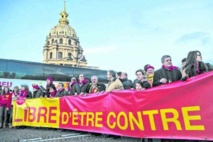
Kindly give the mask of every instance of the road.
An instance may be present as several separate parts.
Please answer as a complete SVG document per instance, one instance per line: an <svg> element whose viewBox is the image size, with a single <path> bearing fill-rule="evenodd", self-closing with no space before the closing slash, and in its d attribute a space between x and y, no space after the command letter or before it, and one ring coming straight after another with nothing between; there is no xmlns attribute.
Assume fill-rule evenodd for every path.
<svg viewBox="0 0 213 142"><path fill-rule="evenodd" d="M26 128L21 128L17 129L17 128L10 129L8 128L0 129L0 142L46 142L142 142L142 140L140 139L125 137L115 137L103 135L97 135L89 133L76 131L67 130L61 131L54 129L36 128L32 128L28 127Z"/></svg>

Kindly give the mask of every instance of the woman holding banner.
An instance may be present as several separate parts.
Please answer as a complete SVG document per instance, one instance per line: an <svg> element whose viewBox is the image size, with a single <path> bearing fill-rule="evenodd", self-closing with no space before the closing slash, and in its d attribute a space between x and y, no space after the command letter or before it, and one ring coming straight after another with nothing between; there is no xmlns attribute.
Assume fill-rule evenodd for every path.
<svg viewBox="0 0 213 142"><path fill-rule="evenodd" d="M207 66L203 61L202 63L202 59L201 52L199 51L190 51L187 56L186 61L186 63L184 67L183 66L182 76L182 80L185 81L188 77L192 77L209 71L208 67Z"/></svg>
<svg viewBox="0 0 213 142"><path fill-rule="evenodd" d="M0 95L0 127L1 129L3 125L3 128L6 128L7 124L8 113L10 108L11 108L12 94L10 92L9 87L5 86L7 87L4 87L3 93L4 94Z"/></svg>

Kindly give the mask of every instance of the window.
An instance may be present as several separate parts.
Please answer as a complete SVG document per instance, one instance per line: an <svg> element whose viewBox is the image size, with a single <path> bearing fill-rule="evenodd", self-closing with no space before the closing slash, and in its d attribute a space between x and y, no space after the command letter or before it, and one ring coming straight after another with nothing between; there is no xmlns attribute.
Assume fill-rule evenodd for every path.
<svg viewBox="0 0 213 142"><path fill-rule="evenodd" d="M54 43L54 39L52 39L52 45Z"/></svg>
<svg viewBox="0 0 213 142"><path fill-rule="evenodd" d="M47 41L47 45L49 45L49 41Z"/></svg>
<svg viewBox="0 0 213 142"><path fill-rule="evenodd" d="M38 80L42 80L44 79L43 76L43 64L37 63L28 62L14 61L9 61L8 63L7 70L9 74L8 76L9 78L22 79Z"/></svg>
<svg viewBox="0 0 213 142"><path fill-rule="evenodd" d="M68 44L71 45L71 40L69 38Z"/></svg>
<svg viewBox="0 0 213 142"><path fill-rule="evenodd" d="M71 53L68 53L68 59L71 59Z"/></svg>
<svg viewBox="0 0 213 142"><path fill-rule="evenodd" d="M63 53L61 52L58 53L58 57L60 60L63 56Z"/></svg>
<svg viewBox="0 0 213 142"><path fill-rule="evenodd" d="M60 38L60 44L63 44L63 40L64 39Z"/></svg>
<svg viewBox="0 0 213 142"><path fill-rule="evenodd" d="M44 74L46 79L49 76L53 77L54 81L70 81L70 79L73 75L73 68L69 67L59 66L47 64L45 64L44 67Z"/></svg>
<svg viewBox="0 0 213 142"><path fill-rule="evenodd" d="M50 58L52 58L52 52L50 52Z"/></svg>
<svg viewBox="0 0 213 142"><path fill-rule="evenodd" d="M2 78L5 77L6 78L10 75L6 72L7 68L7 61L3 59L0 59L0 77Z"/></svg>

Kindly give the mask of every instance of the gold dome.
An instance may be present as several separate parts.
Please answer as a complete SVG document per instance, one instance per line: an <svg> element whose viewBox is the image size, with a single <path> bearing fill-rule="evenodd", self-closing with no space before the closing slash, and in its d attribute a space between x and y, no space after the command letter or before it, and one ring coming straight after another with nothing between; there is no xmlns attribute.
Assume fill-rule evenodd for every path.
<svg viewBox="0 0 213 142"><path fill-rule="evenodd" d="M87 60L86 60L84 55L83 54L83 49L80 45L80 42L75 31L69 24L68 18L67 20L68 15L66 12L66 3L64 3L64 10L60 13L60 17L59 24L58 24L50 30L49 35L47 36L43 51L43 58L44 56L43 62L49 64L66 65L80 67L85 67L87 64Z"/></svg>
<svg viewBox="0 0 213 142"><path fill-rule="evenodd" d="M66 3L64 3L64 9L60 14L61 17L59 21L59 24L57 25L53 28L51 30L49 34L49 36L56 36L60 35L58 36L62 35L63 37L63 35L71 37L77 37L75 30L69 25L69 23L68 18L67 20L68 14L66 12Z"/></svg>
<svg viewBox="0 0 213 142"><path fill-rule="evenodd" d="M51 30L49 34L49 36L61 36L59 35L63 36L63 35L71 37L77 37L75 30L69 25L65 24L60 24L60 23L53 28Z"/></svg>

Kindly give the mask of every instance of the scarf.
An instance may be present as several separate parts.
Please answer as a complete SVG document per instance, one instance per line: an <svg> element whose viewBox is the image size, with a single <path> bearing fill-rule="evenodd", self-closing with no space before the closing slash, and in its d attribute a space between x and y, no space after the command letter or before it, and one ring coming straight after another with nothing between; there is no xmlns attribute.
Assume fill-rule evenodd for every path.
<svg viewBox="0 0 213 142"><path fill-rule="evenodd" d="M146 74L146 79L149 81L153 82L153 80L154 74Z"/></svg>
<svg viewBox="0 0 213 142"><path fill-rule="evenodd" d="M170 67L166 66L162 65L164 66L161 67L169 71L177 70L179 68L175 66L168 66Z"/></svg>
<svg viewBox="0 0 213 142"><path fill-rule="evenodd" d="M89 88L89 93L97 93L98 92L98 88L96 84L96 86L91 85L90 90Z"/></svg>
<svg viewBox="0 0 213 142"><path fill-rule="evenodd" d="M87 83L87 80L85 78L82 82L78 82L78 83L80 86Z"/></svg>
<svg viewBox="0 0 213 142"><path fill-rule="evenodd" d="M50 98L55 97L56 93L55 90L54 92L50 92L50 97L52 97Z"/></svg>
<svg viewBox="0 0 213 142"><path fill-rule="evenodd" d="M64 92L64 88L60 89L58 91L60 94L63 90Z"/></svg>
<svg viewBox="0 0 213 142"><path fill-rule="evenodd" d="M20 97L27 97L27 95L28 91L26 90L21 90L20 95Z"/></svg>

